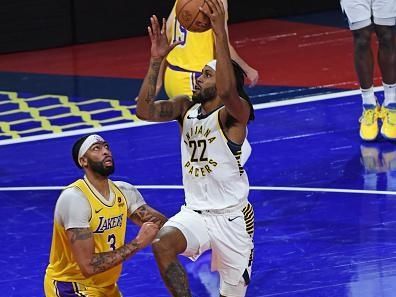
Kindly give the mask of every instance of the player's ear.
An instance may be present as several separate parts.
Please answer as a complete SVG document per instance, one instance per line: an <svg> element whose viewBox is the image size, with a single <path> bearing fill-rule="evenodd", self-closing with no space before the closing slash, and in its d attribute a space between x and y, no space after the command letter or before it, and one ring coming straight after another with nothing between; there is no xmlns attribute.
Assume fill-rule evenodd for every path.
<svg viewBox="0 0 396 297"><path fill-rule="evenodd" d="M83 156L82 156L79 161L80 161L80 164L82 168L83 168L87 167L88 163L87 157Z"/></svg>

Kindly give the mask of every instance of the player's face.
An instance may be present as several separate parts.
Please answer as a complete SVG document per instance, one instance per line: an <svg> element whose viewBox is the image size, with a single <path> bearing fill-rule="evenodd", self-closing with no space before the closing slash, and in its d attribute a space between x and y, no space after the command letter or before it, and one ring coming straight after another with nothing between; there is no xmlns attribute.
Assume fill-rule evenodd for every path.
<svg viewBox="0 0 396 297"><path fill-rule="evenodd" d="M216 77L215 72L211 67L205 66L200 77L198 78L196 83L194 87L192 99L194 103L199 103L203 104L204 103L212 100L216 98L217 93L216 86Z"/></svg>
<svg viewBox="0 0 396 297"><path fill-rule="evenodd" d="M114 161L109 146L106 142L99 142L92 145L87 152L86 155L88 166L91 170L100 175L107 177L113 173L115 169Z"/></svg>

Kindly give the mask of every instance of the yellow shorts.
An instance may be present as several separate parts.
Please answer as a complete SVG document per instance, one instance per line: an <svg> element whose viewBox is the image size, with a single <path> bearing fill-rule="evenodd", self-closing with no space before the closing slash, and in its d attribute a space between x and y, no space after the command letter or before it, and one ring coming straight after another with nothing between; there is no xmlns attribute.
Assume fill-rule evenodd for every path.
<svg viewBox="0 0 396 297"><path fill-rule="evenodd" d="M167 94L169 98L172 98L179 95L188 95L191 99L192 95L192 91L194 87L196 79L202 74L199 72L193 72L186 70L170 65L165 69L164 82L164 87Z"/></svg>
<svg viewBox="0 0 396 297"><path fill-rule="evenodd" d="M46 275L44 280L44 284L45 296L48 297L76 296L97 297L122 297L122 295L118 288L117 284L102 288L96 287L87 287L83 285L76 282L66 282L58 281L51 279Z"/></svg>

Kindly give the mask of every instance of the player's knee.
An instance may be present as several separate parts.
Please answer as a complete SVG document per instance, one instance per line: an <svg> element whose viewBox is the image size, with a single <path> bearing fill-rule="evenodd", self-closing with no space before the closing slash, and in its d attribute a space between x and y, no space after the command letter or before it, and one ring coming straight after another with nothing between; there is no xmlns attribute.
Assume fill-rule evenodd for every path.
<svg viewBox="0 0 396 297"><path fill-rule="evenodd" d="M371 35L372 31L370 29L366 28L354 31L353 32L355 48L358 50L366 50L370 48L371 44Z"/></svg>
<svg viewBox="0 0 396 297"><path fill-rule="evenodd" d="M168 254L172 252L172 245L168 242L165 240L158 238L153 241L152 246L153 253L157 256L162 256L166 254Z"/></svg>
<svg viewBox="0 0 396 297"><path fill-rule="evenodd" d="M378 40L380 47L390 47L390 48L395 46L394 41L395 36L394 32L392 28L387 26L376 26L375 28Z"/></svg>
<svg viewBox="0 0 396 297"><path fill-rule="evenodd" d="M161 233L162 229L154 241L153 240L152 247L153 253L154 253L156 257L172 257L177 255L177 251L176 249L175 242L172 237L165 233Z"/></svg>

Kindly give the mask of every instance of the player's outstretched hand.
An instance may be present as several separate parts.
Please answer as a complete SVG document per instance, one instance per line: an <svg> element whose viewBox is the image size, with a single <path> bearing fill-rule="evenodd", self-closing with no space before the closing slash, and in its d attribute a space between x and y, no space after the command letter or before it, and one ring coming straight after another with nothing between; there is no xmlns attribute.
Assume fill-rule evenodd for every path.
<svg viewBox="0 0 396 297"><path fill-rule="evenodd" d="M162 26L161 28L157 17L154 15L150 18L151 24L148 28L148 32L151 42L151 58L162 58L166 57L169 52L176 46L182 42L179 41L169 45L169 43L166 32L166 21L164 17L162 20Z"/></svg>
<svg viewBox="0 0 396 297"><path fill-rule="evenodd" d="M249 67L250 68L246 70L246 75L249 81L250 82L249 87L254 87L257 83L259 79L259 74L257 70L253 68Z"/></svg>
<svg viewBox="0 0 396 297"><path fill-rule="evenodd" d="M215 33L219 33L221 29L222 30L225 30L225 10L223 2L220 0L205 0L206 5L207 3L208 9L205 5L201 7L200 8L200 12L201 11L207 16L208 16L211 22L211 26Z"/></svg>
<svg viewBox="0 0 396 297"><path fill-rule="evenodd" d="M143 223L135 239L136 239L138 245L141 249L146 247L147 246L152 243L152 242L156 236L159 230L159 228L156 223L150 222L146 222L144 223Z"/></svg>

